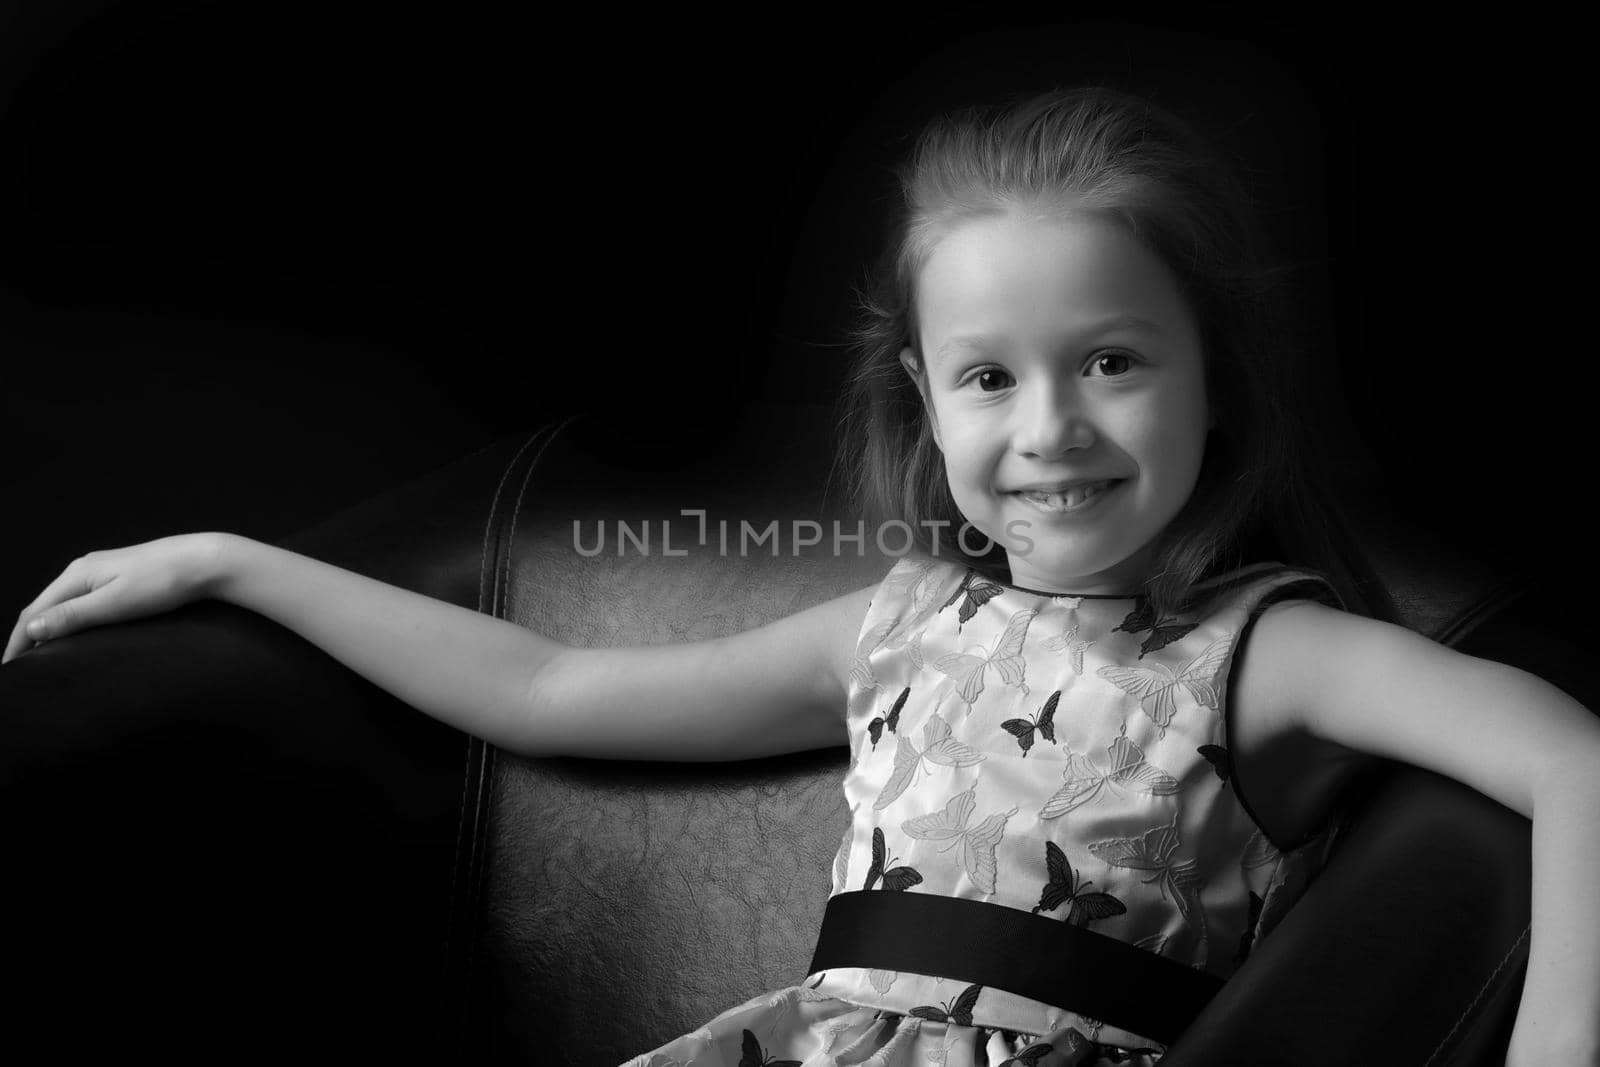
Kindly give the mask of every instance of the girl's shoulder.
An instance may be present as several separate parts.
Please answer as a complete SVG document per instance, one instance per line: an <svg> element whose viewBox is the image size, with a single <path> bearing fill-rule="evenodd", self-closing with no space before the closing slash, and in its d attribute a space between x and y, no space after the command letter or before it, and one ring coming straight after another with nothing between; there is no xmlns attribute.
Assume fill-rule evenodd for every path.
<svg viewBox="0 0 1600 1067"><path fill-rule="evenodd" d="M1235 616L1239 629L1252 629L1263 614L1276 604L1293 601L1311 602L1342 612L1346 608L1336 588L1326 576L1315 570L1268 561L1255 563L1203 580L1192 589L1189 614L1197 616Z"/></svg>
<svg viewBox="0 0 1600 1067"><path fill-rule="evenodd" d="M1256 569L1224 594L1237 636L1227 677L1223 712L1227 742L1237 777L1250 783L1251 807L1276 842L1304 842L1325 823L1344 787L1374 762L1366 746L1353 746L1314 726L1318 701L1346 701L1344 694L1372 665L1351 652L1347 636L1356 632L1372 633L1389 625L1346 611L1331 582L1318 572L1275 566Z"/></svg>
<svg viewBox="0 0 1600 1067"><path fill-rule="evenodd" d="M1338 606L1339 599L1330 580L1318 570L1270 560L1254 562L1210 577L1195 585L1197 590L1213 590L1229 594L1258 590L1299 587L1301 592L1309 592L1313 586L1322 591L1317 597Z"/></svg>

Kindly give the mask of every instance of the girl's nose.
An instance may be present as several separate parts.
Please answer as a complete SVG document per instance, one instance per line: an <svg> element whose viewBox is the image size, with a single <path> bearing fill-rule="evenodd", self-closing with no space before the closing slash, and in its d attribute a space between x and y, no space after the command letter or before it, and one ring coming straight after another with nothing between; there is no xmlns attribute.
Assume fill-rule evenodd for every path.
<svg viewBox="0 0 1600 1067"><path fill-rule="evenodd" d="M1013 445L1018 453L1046 460L1055 459L1071 451L1090 448L1097 439L1091 419L1072 396L1064 395L1065 391L1040 388L1019 410Z"/></svg>

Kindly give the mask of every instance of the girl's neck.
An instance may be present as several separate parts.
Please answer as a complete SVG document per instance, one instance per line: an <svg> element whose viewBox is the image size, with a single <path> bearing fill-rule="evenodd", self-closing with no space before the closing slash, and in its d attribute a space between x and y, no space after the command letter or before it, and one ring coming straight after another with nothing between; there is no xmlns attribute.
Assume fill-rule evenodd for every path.
<svg viewBox="0 0 1600 1067"><path fill-rule="evenodd" d="M1028 566L1029 561L1008 553L1004 584L1026 592L1055 596L1124 599L1140 595L1153 568L1155 549L1153 544L1101 571L1084 575L1053 573L1046 569Z"/></svg>
<svg viewBox="0 0 1600 1067"><path fill-rule="evenodd" d="M1061 597L1080 599L1125 600L1135 599L1141 594L1137 592L1118 593L1084 592L1069 589L1059 590L1034 588L1007 581L1000 581L1003 585L1020 592L1042 596Z"/></svg>

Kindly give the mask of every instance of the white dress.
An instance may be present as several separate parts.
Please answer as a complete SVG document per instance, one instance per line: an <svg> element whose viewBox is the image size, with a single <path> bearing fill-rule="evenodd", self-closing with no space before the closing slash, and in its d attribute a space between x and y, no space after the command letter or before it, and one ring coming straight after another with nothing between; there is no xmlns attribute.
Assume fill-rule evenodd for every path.
<svg viewBox="0 0 1600 1067"><path fill-rule="evenodd" d="M840 916L827 961L793 986L759 994L691 1033L635 1058L626 1067L804 1065L1003 1065L1156 1064L1166 1046L1153 1030L1174 1025L1153 989L1220 985L1291 905L1328 856L1332 826L1282 849L1269 840L1230 781L1225 697L1229 669L1252 620L1269 601L1284 597L1336 599L1322 578L1267 563L1206 582L1211 599L1197 614L1155 619L1142 598L1044 594L992 581L950 561L911 557L897 561L872 598L852 669L848 713L852 759L843 784L853 821L836 856L825 932L850 905L875 948L857 950ZM1005 988L1018 960L1041 960L1045 975L1025 991ZM1010 937L1002 959L986 940L992 921ZM884 964L888 959L934 960L921 972ZM1052 982L1053 967L1071 971L1072 983ZM1103 949L1115 967L1098 972Z"/></svg>

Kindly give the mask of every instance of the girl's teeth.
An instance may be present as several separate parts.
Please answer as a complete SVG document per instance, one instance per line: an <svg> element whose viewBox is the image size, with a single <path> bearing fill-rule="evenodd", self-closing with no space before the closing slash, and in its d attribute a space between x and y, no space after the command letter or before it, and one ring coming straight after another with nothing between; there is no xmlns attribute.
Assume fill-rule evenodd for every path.
<svg viewBox="0 0 1600 1067"><path fill-rule="evenodd" d="M1027 498L1051 507L1076 507L1090 497L1104 490L1107 484L1103 482L1085 486L1075 486L1062 493L1040 492L1029 492L1024 494Z"/></svg>

